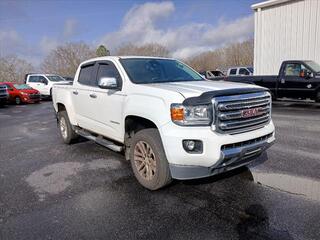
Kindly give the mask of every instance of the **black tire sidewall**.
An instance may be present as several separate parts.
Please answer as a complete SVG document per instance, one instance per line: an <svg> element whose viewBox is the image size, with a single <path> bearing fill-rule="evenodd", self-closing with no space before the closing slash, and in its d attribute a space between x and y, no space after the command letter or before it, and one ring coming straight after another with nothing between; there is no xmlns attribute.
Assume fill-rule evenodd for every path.
<svg viewBox="0 0 320 240"><path fill-rule="evenodd" d="M145 129L141 130L134 135L132 140L132 144L130 148L130 160L133 171L135 176L141 185L145 187L150 190L156 190L166 185L171 182L171 177L168 162L165 154L160 135L157 129L153 128ZM156 171L153 179L148 181L141 176L140 175L135 165L134 160L134 150L135 146L139 141L143 141L149 144L153 151L155 155L156 165Z"/></svg>

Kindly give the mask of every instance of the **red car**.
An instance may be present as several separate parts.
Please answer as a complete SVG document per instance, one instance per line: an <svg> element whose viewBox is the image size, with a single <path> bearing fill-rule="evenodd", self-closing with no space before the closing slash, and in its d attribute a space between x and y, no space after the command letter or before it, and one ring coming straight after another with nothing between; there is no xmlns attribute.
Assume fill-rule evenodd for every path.
<svg viewBox="0 0 320 240"><path fill-rule="evenodd" d="M25 84L17 84L9 82L2 82L1 85L5 85L9 94L9 98L8 100L9 102L13 102L17 104L26 103L39 103L40 101L40 94L38 90L36 90Z"/></svg>

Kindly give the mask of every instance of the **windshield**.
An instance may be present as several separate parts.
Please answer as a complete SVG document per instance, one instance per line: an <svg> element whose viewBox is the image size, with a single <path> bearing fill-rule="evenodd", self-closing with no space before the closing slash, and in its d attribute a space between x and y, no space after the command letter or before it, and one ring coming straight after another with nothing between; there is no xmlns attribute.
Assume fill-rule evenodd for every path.
<svg viewBox="0 0 320 240"><path fill-rule="evenodd" d="M54 82L63 81L67 81L65 79L60 76L56 75L52 75L48 76L45 76L51 81L56 81Z"/></svg>
<svg viewBox="0 0 320 240"><path fill-rule="evenodd" d="M199 74L186 65L178 61L169 59L138 58L131 58L129 59L122 59L120 60L125 70L130 78L132 82L139 84L157 83L168 82L193 81L202 81L203 79Z"/></svg>
<svg viewBox="0 0 320 240"><path fill-rule="evenodd" d="M26 84L15 84L13 85L16 89L20 90L29 89L33 89L31 87Z"/></svg>
<svg viewBox="0 0 320 240"><path fill-rule="evenodd" d="M251 67L246 68L251 72L249 73L253 73L253 68Z"/></svg>
<svg viewBox="0 0 320 240"><path fill-rule="evenodd" d="M312 70L316 72L320 72L320 65L317 63L313 61L306 61L306 63Z"/></svg>

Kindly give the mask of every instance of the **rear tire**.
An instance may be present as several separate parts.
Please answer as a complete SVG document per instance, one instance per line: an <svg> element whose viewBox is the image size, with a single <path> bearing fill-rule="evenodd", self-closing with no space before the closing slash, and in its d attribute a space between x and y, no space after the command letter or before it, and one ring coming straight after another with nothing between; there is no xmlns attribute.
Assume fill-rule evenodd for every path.
<svg viewBox="0 0 320 240"><path fill-rule="evenodd" d="M157 129L152 128L140 130L133 136L132 143L130 149L130 160L133 171L135 176L141 185L150 190L156 190L165 186L169 184L172 180L171 176L168 162L165 154L160 135Z"/></svg>
<svg viewBox="0 0 320 240"><path fill-rule="evenodd" d="M78 136L75 131L74 131L69 119L66 111L60 111L62 112L58 112L58 125L60 132L61 135L64 142L64 143L69 144L70 144L75 141L78 137Z"/></svg>

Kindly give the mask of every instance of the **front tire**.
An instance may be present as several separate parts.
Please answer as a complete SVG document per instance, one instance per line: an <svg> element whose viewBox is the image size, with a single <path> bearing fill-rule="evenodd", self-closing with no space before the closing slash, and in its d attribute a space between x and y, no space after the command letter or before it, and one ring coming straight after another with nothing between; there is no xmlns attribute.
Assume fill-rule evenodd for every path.
<svg viewBox="0 0 320 240"><path fill-rule="evenodd" d="M172 180L171 176L168 162L165 154L160 135L157 129L151 128L141 130L134 135L132 140L132 144L130 148L130 159L132 168L135 176L141 185L150 190L156 190L165 186L169 184Z"/></svg>
<svg viewBox="0 0 320 240"><path fill-rule="evenodd" d="M74 130L73 129L69 119L66 111L60 111L62 112L58 112L58 125L60 132L61 135L64 142L64 143L69 144L70 144L75 141L78 137L78 136Z"/></svg>
<svg viewBox="0 0 320 240"><path fill-rule="evenodd" d="M16 105L20 105L22 102L20 98L21 97L16 97L15 99L15 103Z"/></svg>

